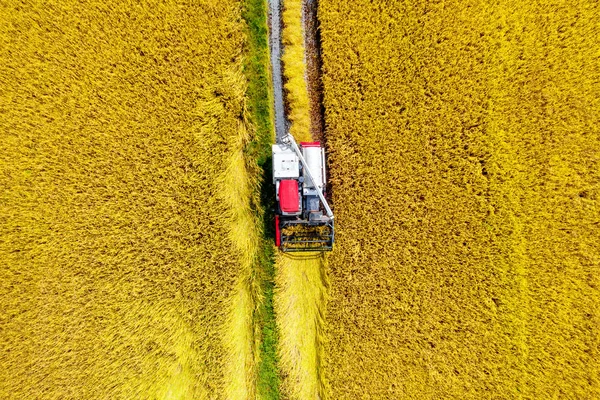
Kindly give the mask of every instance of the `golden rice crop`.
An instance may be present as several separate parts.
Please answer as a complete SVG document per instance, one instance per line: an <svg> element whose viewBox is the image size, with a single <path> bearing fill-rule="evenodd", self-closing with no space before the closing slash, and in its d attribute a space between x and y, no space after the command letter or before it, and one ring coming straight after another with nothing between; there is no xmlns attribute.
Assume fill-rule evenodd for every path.
<svg viewBox="0 0 600 400"><path fill-rule="evenodd" d="M305 79L306 71L305 50L302 17L302 11L303 1L299 0L282 0L283 6L282 20L283 26L282 34L283 52L282 58L285 83L286 100L288 104L288 109L287 116L291 123L290 132L297 140L310 140L310 125L309 102L307 87Z"/></svg>
<svg viewBox="0 0 600 400"><path fill-rule="evenodd" d="M326 120L333 201L336 213L336 247L328 262L330 289L327 311L327 372L333 399L467 398L600 398L600 347L600 210L598 202L600 187L600 75L597 2L555 0L488 3L479 1L411 2L398 0L389 2L322 0L320 6Z"/></svg>
<svg viewBox="0 0 600 400"><path fill-rule="evenodd" d="M282 392L284 398L295 399L324 399L326 395L326 383L323 376L324 326L324 315L327 292L327 280L324 269L324 259L319 253L285 254L280 252L276 260L276 268L274 304L277 325L279 332L279 368L283 377Z"/></svg>
<svg viewBox="0 0 600 400"><path fill-rule="evenodd" d="M190 3L144 1L129 3L64 1L39 3L4 2L0 7L0 253L2 264L0 275L0 398L254 398L256 346L252 316L258 297L252 273L259 233L250 206L255 200L256 170L248 170L243 147L254 133L246 121L245 79L241 69L245 37L239 1L205 0Z"/></svg>

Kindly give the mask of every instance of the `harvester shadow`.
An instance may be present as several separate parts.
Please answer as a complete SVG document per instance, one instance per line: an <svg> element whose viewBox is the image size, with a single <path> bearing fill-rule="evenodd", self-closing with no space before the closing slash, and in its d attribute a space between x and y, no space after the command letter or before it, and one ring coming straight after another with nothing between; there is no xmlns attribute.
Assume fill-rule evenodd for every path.
<svg viewBox="0 0 600 400"><path fill-rule="evenodd" d="M260 361L258 367L258 380L257 385L259 393L274 393L278 394L280 378L277 374L279 360L277 352L279 336L274 310L275 272L275 261L276 257L274 220L275 202L275 187L272 181L272 160L270 151L262 157L257 157L258 165L261 171L262 179L260 183L260 207L262 211L263 234L262 249L258 266L260 270L257 274L260 278L262 287L263 299L257 316L262 326L260 350Z"/></svg>
<svg viewBox="0 0 600 400"><path fill-rule="evenodd" d="M272 156L269 154L260 165L262 172L263 179L262 180L260 194L261 192L261 206L265 213L263 219L263 229L265 237L271 239L274 243L275 231L275 211L276 205L275 198L276 200L275 185L273 184L272 171Z"/></svg>

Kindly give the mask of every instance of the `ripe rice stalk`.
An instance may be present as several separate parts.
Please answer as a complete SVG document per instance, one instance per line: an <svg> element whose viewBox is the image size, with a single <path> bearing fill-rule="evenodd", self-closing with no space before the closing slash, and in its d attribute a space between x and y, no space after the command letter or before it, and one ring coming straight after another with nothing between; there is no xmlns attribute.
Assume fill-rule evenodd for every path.
<svg viewBox="0 0 600 400"><path fill-rule="evenodd" d="M310 126L309 101L307 87L305 78L306 74L306 68L304 38L302 19L302 10L303 2L300 0L284 0L283 5L284 9L282 15L283 28L282 32L283 52L282 59L285 82L284 86L286 93L286 99L288 106L288 118L291 123L290 132L298 141L311 141Z"/></svg>
<svg viewBox="0 0 600 400"><path fill-rule="evenodd" d="M600 180L600 95L599 42L588 32L597 32L598 2L527 1L513 2L447 1L442 3L403 1L388 2L321 0L319 14L322 40L324 100L333 202L336 206L336 249L328 259L330 284L327 311L327 374L334 399L547 398L599 398L600 284L599 184Z"/></svg>
<svg viewBox="0 0 600 400"><path fill-rule="evenodd" d="M84 6L68 0L49 4L5 2L0 6L0 95L2 150L0 154L0 292L2 337L0 344L0 398L254 398L256 343L252 315L260 295L255 286L252 265L260 235L248 205L256 200L257 173L244 158L243 147L255 134L246 119L245 80L242 74L242 50L246 41L239 2L207 0L185 5L149 2L112 5L91 1Z"/></svg>
<svg viewBox="0 0 600 400"><path fill-rule="evenodd" d="M227 218L230 222L229 236L234 249L233 254L237 254L238 266L237 280L232 295L228 322L223 331L223 335L228 353L226 368L226 376L225 399L256 399L256 386L259 342L255 341L254 311L262 301L261 289L255 275L255 270L261 237L257 216L251 208L252 202L258 203L258 169L245 157L244 149L251 137L249 130L253 128L246 119L238 121L238 136L233 138L229 145L231 153L229 163L222 178L222 201L227 204L231 214ZM238 89L240 98L245 98L245 78L240 68L237 73L230 76L226 83Z"/></svg>
<svg viewBox="0 0 600 400"><path fill-rule="evenodd" d="M294 256L287 254L279 253L276 262L276 288L274 303L280 337L279 344L280 369L284 375L282 390L286 397L292 399L326 399L326 383L323 375L324 343L324 311L327 298L327 280L324 269L325 258L319 253L308 253Z"/></svg>

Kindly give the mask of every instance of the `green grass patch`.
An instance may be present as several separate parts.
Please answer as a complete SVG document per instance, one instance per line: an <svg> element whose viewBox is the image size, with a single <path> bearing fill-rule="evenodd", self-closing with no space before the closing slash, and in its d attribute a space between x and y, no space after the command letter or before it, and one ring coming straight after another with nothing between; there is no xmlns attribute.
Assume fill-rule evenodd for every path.
<svg viewBox="0 0 600 400"><path fill-rule="evenodd" d="M257 389L260 399L270 400L279 399L279 387L280 381L278 369L278 360L277 351L278 335L273 306L274 280L274 260L273 247L271 241L265 240L265 251L263 254L262 264L264 268L265 278L263 285L264 301L261 308L259 316L262 328L262 340L260 348L261 358L258 367L258 373Z"/></svg>

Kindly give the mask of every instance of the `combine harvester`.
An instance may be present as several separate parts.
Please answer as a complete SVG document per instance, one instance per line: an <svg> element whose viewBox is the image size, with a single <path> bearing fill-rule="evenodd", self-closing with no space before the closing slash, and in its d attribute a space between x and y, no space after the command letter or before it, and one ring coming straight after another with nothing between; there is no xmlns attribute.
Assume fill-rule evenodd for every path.
<svg viewBox="0 0 600 400"><path fill-rule="evenodd" d="M276 230L276 244L283 252L317 251L332 251L334 240L334 215L325 198L326 178L325 153L319 142L301 142L299 147L292 135L287 134L272 146L273 174L273 182L276 188L276 194L277 206L275 218Z"/></svg>

